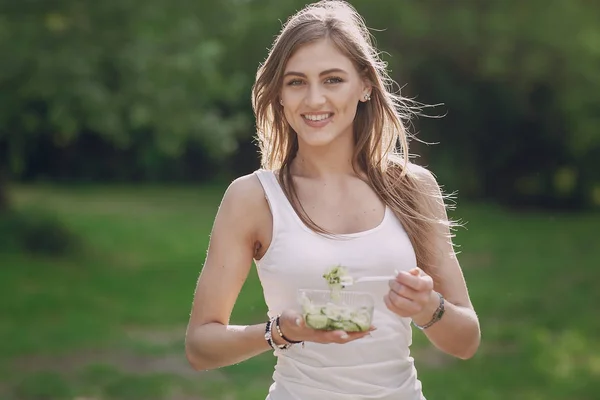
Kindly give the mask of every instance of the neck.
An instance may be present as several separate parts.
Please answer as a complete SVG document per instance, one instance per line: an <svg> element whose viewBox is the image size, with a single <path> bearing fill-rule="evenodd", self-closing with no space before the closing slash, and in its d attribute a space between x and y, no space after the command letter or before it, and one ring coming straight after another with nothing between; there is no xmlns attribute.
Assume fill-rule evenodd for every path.
<svg viewBox="0 0 600 400"><path fill-rule="evenodd" d="M316 178L337 175L357 175L353 167L352 156L353 158L354 144L351 136L348 140L332 143L328 146L316 147L309 147L300 142L297 154L292 163L291 168L292 175Z"/></svg>

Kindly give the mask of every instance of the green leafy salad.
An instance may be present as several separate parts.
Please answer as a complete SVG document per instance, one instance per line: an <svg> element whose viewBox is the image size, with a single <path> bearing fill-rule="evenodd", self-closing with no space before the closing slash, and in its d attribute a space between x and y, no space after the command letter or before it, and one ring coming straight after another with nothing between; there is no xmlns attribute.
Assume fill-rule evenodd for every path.
<svg viewBox="0 0 600 400"><path fill-rule="evenodd" d="M335 266L326 272L323 277L327 282L329 287L332 292L332 296L339 296L340 291L348 284L351 284L353 280L351 276L348 274L347 269L341 266Z"/></svg>
<svg viewBox="0 0 600 400"><path fill-rule="evenodd" d="M306 324L313 329L324 330L343 330L347 332L354 332L365 331L369 329L371 325L371 320L372 306L344 304L342 300L342 290L345 284L352 282L352 278L348 274L346 269L341 266L336 266L327 271L323 276L326 280L330 289L329 297L328 301L322 301L318 302L313 300L305 293L302 294L300 300Z"/></svg>

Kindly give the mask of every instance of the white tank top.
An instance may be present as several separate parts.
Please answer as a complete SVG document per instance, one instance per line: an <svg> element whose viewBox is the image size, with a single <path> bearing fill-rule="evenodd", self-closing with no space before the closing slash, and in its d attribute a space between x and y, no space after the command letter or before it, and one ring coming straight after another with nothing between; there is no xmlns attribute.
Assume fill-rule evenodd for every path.
<svg viewBox="0 0 600 400"><path fill-rule="evenodd" d="M339 400L375 399L380 400L424 400L414 364L408 348L412 341L410 319L397 316L386 308L383 298L389 289L387 282L356 283L351 290L370 292L375 300L373 323L377 328L370 336L345 344L322 344L307 342L304 347L297 345L287 350L274 352L277 360L267 400L312 400L316 399ZM329 289L322 275L329 267L342 264L353 277L384 275L393 275L395 270L410 270L416 266L415 252L403 227L392 211L386 206L383 220L375 228L357 233L340 235L335 238L328 238L314 232L302 222L285 195L274 173L267 170L254 171L263 186L273 217L273 232L271 244L261 260L256 261L257 268L270 318L289 308L299 309L296 292L301 288Z"/></svg>

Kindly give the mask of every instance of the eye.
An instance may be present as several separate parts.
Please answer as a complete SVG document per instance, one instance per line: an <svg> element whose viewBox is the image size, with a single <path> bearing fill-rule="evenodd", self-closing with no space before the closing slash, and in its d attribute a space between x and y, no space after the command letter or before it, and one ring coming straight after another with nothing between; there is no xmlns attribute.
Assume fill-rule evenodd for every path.
<svg viewBox="0 0 600 400"><path fill-rule="evenodd" d="M328 84L333 84L342 83L343 81L343 79L338 77L330 77L325 80L325 82Z"/></svg>
<svg viewBox="0 0 600 400"><path fill-rule="evenodd" d="M303 83L302 80L298 79L292 79L294 80L290 80L287 84L289 86L297 86L302 84Z"/></svg>

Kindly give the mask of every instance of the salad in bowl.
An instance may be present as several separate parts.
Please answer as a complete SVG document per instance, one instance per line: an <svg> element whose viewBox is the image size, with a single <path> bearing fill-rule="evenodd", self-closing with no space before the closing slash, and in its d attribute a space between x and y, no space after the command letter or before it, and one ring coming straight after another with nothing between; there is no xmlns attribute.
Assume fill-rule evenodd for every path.
<svg viewBox="0 0 600 400"><path fill-rule="evenodd" d="M373 297L369 293L350 291L343 291L344 285L352 281L345 268L341 266L336 266L327 271L323 276L328 284L330 290L314 289L300 289L298 293L299 301L305 321L307 326L319 330L343 330L347 332L361 332L369 330L371 326L374 308Z"/></svg>

